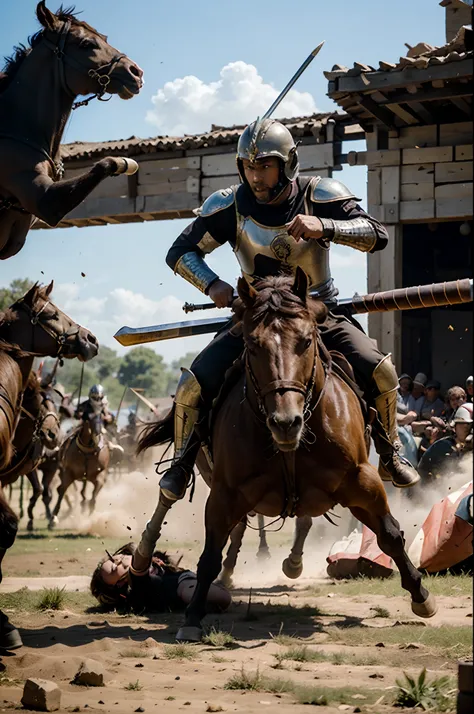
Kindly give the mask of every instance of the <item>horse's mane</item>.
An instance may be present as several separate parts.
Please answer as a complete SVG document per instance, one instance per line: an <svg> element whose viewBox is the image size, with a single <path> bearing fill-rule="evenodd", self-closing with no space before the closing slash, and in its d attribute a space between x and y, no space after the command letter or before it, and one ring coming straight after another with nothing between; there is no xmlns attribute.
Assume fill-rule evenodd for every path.
<svg viewBox="0 0 474 714"><path fill-rule="evenodd" d="M319 323L325 316L327 311L323 303L310 299L305 302L293 292L294 276L274 276L259 280L253 286L257 294L252 307L252 323L257 324L263 323L267 325L276 318L288 318L305 317ZM245 302L240 298L233 304L233 310L236 320L241 320L246 309Z"/></svg>
<svg viewBox="0 0 474 714"><path fill-rule="evenodd" d="M20 44L14 47L12 55L4 58L5 62L3 69L0 73L0 94L5 91L13 79L21 65L26 58L41 40L44 34L45 28L43 28L27 38L28 45ZM99 33L87 23L78 19L74 6L63 8L62 4L56 13L57 18L64 23L68 21L73 24L82 26L98 36L105 38Z"/></svg>

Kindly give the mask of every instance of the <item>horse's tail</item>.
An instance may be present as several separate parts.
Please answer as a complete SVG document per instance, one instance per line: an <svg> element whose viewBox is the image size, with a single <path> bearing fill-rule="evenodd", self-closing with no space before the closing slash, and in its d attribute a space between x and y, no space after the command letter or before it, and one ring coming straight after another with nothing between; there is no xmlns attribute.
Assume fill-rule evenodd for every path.
<svg viewBox="0 0 474 714"><path fill-rule="evenodd" d="M12 444L15 429L16 415L15 411L21 391L22 381L20 370L16 362L6 353L0 351L0 383L2 387L0 391L0 471L5 469L13 458L14 449Z"/></svg>
<svg viewBox="0 0 474 714"><path fill-rule="evenodd" d="M136 451L136 455L138 455L145 450L154 446L164 444L168 442L172 442L174 438L174 416L175 406L173 405L169 412L160 420L147 425L141 433Z"/></svg>

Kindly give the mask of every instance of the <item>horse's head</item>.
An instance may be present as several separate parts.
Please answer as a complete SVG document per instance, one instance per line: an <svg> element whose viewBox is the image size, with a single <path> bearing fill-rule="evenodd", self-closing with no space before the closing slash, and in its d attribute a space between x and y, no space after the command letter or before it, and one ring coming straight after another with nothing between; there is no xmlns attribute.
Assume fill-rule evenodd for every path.
<svg viewBox="0 0 474 714"><path fill-rule="evenodd" d="M25 295L8 309L0 322L0 337L4 342L19 346L24 352L39 356L48 356L66 358L72 358L76 357L81 361L85 362L96 356L98 352L98 341L90 331L77 324L57 307L53 304L49 298L53 288L52 282L45 288L35 284Z"/></svg>
<svg viewBox="0 0 474 714"><path fill-rule="evenodd" d="M99 413L90 413L85 423L88 427L89 433L89 439L95 447L101 446L103 439L103 426L102 415Z"/></svg>
<svg viewBox="0 0 474 714"><path fill-rule="evenodd" d="M54 402L49 397L46 393L42 391L42 402L40 412L41 419L40 424L40 437L43 444L47 449L55 449L59 444L61 432L60 421Z"/></svg>
<svg viewBox="0 0 474 714"><path fill-rule="evenodd" d="M247 378L253 386L259 407L265 418L276 445L282 451L291 451L298 448L304 430L305 412L310 406L318 362L317 335L317 324L325 319L327 310L324 304L308 299L308 282L306 274L298 268L295 277L273 277L259 281L253 288L241 277L238 286L241 303L236 306L236 316L242 320L246 351Z"/></svg>
<svg viewBox="0 0 474 714"><path fill-rule="evenodd" d="M47 8L44 0L37 4L37 17L44 29L43 34L44 39L55 53L64 68L61 80L70 94L76 95L97 94L101 96L106 92L119 95L123 99L129 99L138 93L143 85L143 70L124 54L108 44L107 38L83 21L79 20L72 12L61 9L55 14Z"/></svg>

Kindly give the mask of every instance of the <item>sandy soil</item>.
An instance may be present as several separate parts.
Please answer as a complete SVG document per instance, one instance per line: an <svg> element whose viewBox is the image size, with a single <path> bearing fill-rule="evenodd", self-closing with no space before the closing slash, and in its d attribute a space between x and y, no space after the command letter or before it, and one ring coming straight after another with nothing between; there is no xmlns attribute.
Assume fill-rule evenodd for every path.
<svg viewBox="0 0 474 714"><path fill-rule="evenodd" d="M287 554L293 525L268 536L273 559L264 563L255 561L257 533L248 532L235 577L234 603L227 614L207 617L206 626L231 632L235 641L230 649L201 644L188 647L192 659L178 658L172 644L183 614L136 617L103 612L92 604L54 612L5 609L20 630L25 647L0 657L0 710L19 707L24 679L35 676L55 681L62 690L62 711L144 712L253 712L307 713L307 706L297 703L294 694L224 689L230 677L244 671L309 686L326 687L355 687L358 691L350 704L321 706L320 712L357 711L392 712L393 686L403 670L417 674L425 665L431 674L456 674L457 644L433 645L430 634L456 628L471 631L472 598L455 590L437 597L440 612L429 621L421 621L411 613L408 597L394 584L393 596L367 595L362 582L359 593L346 595L343 584L333 584L323 575L328 545L344 533L326 524L314 526L305 554L305 576L296 583L286 580L280 571L281 557ZM53 538L44 530L31 540L24 531L4 562L5 577L0 592L15 591L24 586L34 590L63 584L71 592L87 588L87 575L111 539L124 542L139 535L146 504L154 503L156 477L148 485L137 475L105 488L95 514L89 518L76 517L61 525L65 532L96 536L86 541L63 538L61 529ZM206 492L199 486L194 504L179 503L163 542L171 551L184 553L184 566L195 568L202 536L202 507ZM100 661L106 669L106 686L97 688L78 687L70 682L85 657ZM284 653L292 643L273 639L281 633L295 637L328 660L319 662L284 660L280 669L275 656ZM374 689L384 699L374 706L364 701ZM387 608L390 617L375 617L374 606ZM252 607L248 618L249 586L252 590ZM129 684L139 681L140 689L126 689ZM41 577L30 577L36 573L41 562ZM330 660L337 652L340 664Z"/></svg>

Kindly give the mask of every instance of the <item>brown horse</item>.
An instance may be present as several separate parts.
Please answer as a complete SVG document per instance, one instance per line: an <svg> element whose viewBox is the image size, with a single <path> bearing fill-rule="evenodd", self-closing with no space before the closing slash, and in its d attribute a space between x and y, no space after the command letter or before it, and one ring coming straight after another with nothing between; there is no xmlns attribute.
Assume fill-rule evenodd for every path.
<svg viewBox="0 0 474 714"><path fill-rule="evenodd" d="M75 481L83 481L83 486L81 493L83 512L86 505L86 486L88 481L93 484L93 491L89 506L90 514L94 511L97 497L104 485L106 480L111 451L108 442L103 433L103 425L101 413L84 418L81 426L66 438L60 450L59 457L61 482L58 488L58 499L49 524L50 530L58 525L58 516L63 499L70 485Z"/></svg>
<svg viewBox="0 0 474 714"><path fill-rule="evenodd" d="M199 641L202 633L201 621L205 614L205 600L210 584L219 575L223 548L231 531L249 511L255 511L269 517L288 516L321 516L338 504L350 509L353 515L376 534L379 547L394 560L400 572L402 587L410 592L413 612L422 617L430 617L436 613L436 603L421 581L421 575L408 559L399 525L390 512L384 487L376 469L369 463L366 442L366 426L359 399L335 368L319 337L318 323L325 319L327 312L324 304L309 299L307 277L299 268L295 277L274 277L259 281L254 288L241 278L239 282L240 300L235 309L237 319L241 321L245 343L244 372L239 382L232 388L217 414L212 431L213 461L211 488L205 511L206 541L197 572L198 584L186 614L185 626L178 632L177 640Z"/></svg>
<svg viewBox="0 0 474 714"><path fill-rule="evenodd" d="M26 475L35 470L41 458L43 447L53 449L57 444L60 433L59 420L54 403L48 399L41 389L36 374L31 372L20 410L20 415L13 439L13 445L14 455L7 467L0 471L0 481L3 487L12 484L22 475Z"/></svg>
<svg viewBox="0 0 474 714"><path fill-rule="evenodd" d="M35 356L51 356L69 359L76 357L82 361L86 361L96 356L98 349L97 339L89 331L75 323L64 313L51 302L50 297L53 287L53 282L45 289L36 284L24 296L0 315L0 469L5 469L12 457L12 442L20 412L21 400L27 385L33 362Z"/></svg>
<svg viewBox="0 0 474 714"><path fill-rule="evenodd" d="M77 96L91 94L99 99L103 99L105 92L128 99L138 94L143 84L141 69L125 55L107 43L107 38L69 12L60 9L56 15L47 9L44 0L37 5L37 17L43 28L30 39L31 46L17 48L13 58L7 61L4 74L0 73L0 187L0 259L10 258L22 249L35 216L53 226L84 200L99 183L109 176L135 173L139 166L134 160L118 157L107 157L94 164L90 170L74 178L62 180L63 170L59 152L62 135Z"/></svg>

